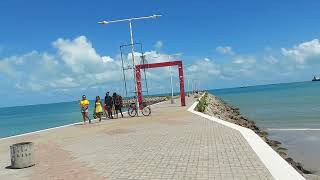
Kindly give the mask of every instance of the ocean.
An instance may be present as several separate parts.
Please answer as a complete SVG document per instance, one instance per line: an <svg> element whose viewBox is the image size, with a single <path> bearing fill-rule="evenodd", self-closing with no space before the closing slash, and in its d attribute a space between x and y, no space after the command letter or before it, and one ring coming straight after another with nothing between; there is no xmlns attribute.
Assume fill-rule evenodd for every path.
<svg viewBox="0 0 320 180"><path fill-rule="evenodd" d="M79 108L79 104L78 100L73 102L68 102L48 104L33 105L12 107L8 107L0 108L0 138L31 132L46 129L78 122L80 122L82 119Z"/></svg>
<svg viewBox="0 0 320 180"><path fill-rule="evenodd" d="M301 82L297 83L293 83L269 85L254 86L239 88L221 89L208 91L233 105L240 108L242 114L255 121L258 125L269 133L270 138L281 141L284 147L289 149L288 154L296 160L301 162L306 167L315 171L320 172L320 157L318 154L320 150L320 98L318 94L320 90L320 82ZM49 128L65 125L82 121L78 101L70 102L12 107L0 108L0 138L26 133ZM92 117L92 108L89 113Z"/></svg>
<svg viewBox="0 0 320 180"><path fill-rule="evenodd" d="M320 82L309 82L287 83L283 84L265 85L236 88L211 90L209 92L221 98L228 103L236 107L238 107L243 115L256 122L258 126L262 128L268 132L271 139L279 140L288 150L289 156L302 163L307 168L317 172L317 174L320 174L320 158L319 154L320 150L320 98L319 94L320 88Z"/></svg>

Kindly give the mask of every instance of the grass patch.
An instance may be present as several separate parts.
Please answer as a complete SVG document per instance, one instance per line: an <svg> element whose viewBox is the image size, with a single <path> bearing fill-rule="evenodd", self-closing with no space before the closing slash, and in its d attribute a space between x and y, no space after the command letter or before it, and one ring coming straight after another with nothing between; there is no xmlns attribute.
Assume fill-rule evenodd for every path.
<svg viewBox="0 0 320 180"><path fill-rule="evenodd" d="M196 107L196 110L200 112L204 112L207 106L208 106L207 97L208 97L208 93L206 92L204 96L199 100L199 102Z"/></svg>

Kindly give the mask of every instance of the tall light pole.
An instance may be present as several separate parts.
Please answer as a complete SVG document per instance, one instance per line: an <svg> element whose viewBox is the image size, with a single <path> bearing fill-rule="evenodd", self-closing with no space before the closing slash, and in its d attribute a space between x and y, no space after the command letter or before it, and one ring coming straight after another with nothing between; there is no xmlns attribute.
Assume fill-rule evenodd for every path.
<svg viewBox="0 0 320 180"><path fill-rule="evenodd" d="M188 93L188 98L190 95L190 79L188 77L187 81L187 85Z"/></svg>
<svg viewBox="0 0 320 180"><path fill-rule="evenodd" d="M173 96L174 92L173 87L173 76L171 66L169 66L170 76L171 91L171 104L174 104ZM180 56L183 54L181 53L177 53L175 54L166 55L164 56L168 56L169 61L171 61L171 57L174 56ZM152 58L156 58L158 57L154 57Z"/></svg>
<svg viewBox="0 0 320 180"><path fill-rule="evenodd" d="M130 38L131 46L131 50L132 60L133 68L132 66L134 77L134 82L136 98L136 103L137 109L139 109L138 96L137 82L135 70L135 66L134 51L134 43L132 27L132 21L137 20L151 19L155 19L160 17L163 15L151 15L153 16L136 17L124 19L115 20L107 21L99 21L98 24L106 25L108 24L120 22L129 22Z"/></svg>
<svg viewBox="0 0 320 180"><path fill-rule="evenodd" d="M174 104L173 95L173 82L172 71L171 66L169 66L170 76L171 90L171 104Z"/></svg>
<svg viewBox="0 0 320 180"><path fill-rule="evenodd" d="M173 93L174 95L173 86L173 78L171 66L169 66L170 73L170 77L171 89L171 104L174 104ZM180 53L175 53L177 54L168 55L169 57L169 61L171 61L171 56L179 56L182 54Z"/></svg>

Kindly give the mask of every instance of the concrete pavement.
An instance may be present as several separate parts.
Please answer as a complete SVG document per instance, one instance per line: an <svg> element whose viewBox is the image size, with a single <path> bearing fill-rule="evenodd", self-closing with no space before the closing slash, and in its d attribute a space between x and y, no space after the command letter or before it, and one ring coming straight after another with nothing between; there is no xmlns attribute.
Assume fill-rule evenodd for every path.
<svg viewBox="0 0 320 180"><path fill-rule="evenodd" d="M195 102L195 98L187 98L187 107L179 107L177 103L173 105L169 102L158 104L152 108L152 113L151 117L128 118L109 120L89 125L76 125L33 134L4 140L0 140L0 179L97 179L225 179L273 179L270 173L240 133L233 129L211 121L187 111L188 107ZM9 145L23 141L33 141L36 146L36 166L24 169L6 169L10 164Z"/></svg>

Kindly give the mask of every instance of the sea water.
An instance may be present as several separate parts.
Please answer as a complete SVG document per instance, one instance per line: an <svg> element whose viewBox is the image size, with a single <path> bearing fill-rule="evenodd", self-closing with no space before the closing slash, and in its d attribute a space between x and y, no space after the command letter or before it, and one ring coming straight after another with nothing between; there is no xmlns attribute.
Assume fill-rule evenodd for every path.
<svg viewBox="0 0 320 180"><path fill-rule="evenodd" d="M80 122L82 118L79 106L79 101L69 102L49 104L34 105L24 106L10 107L0 108L0 137L6 137L35 131L69 124L73 123Z"/></svg>
<svg viewBox="0 0 320 180"><path fill-rule="evenodd" d="M75 123L82 122L82 114L81 116L79 101L74 101L72 102L66 102L47 104L32 105L12 107L6 107L0 108L0 138L2 138L32 132L46 129L61 126ZM93 108L94 100L90 100L89 114L90 118L93 118ZM122 110L124 112L128 110L124 107Z"/></svg>
<svg viewBox="0 0 320 180"><path fill-rule="evenodd" d="M208 91L221 98L228 103L239 108L240 108L241 113L250 119L255 121L257 125L267 131L272 139L278 140L282 142L284 147L288 148L288 154L296 160L301 162L306 167L317 172L318 175L320 171L320 115L320 82L313 82L288 83L284 84L266 85L245 87L225 89L213 90Z"/></svg>

